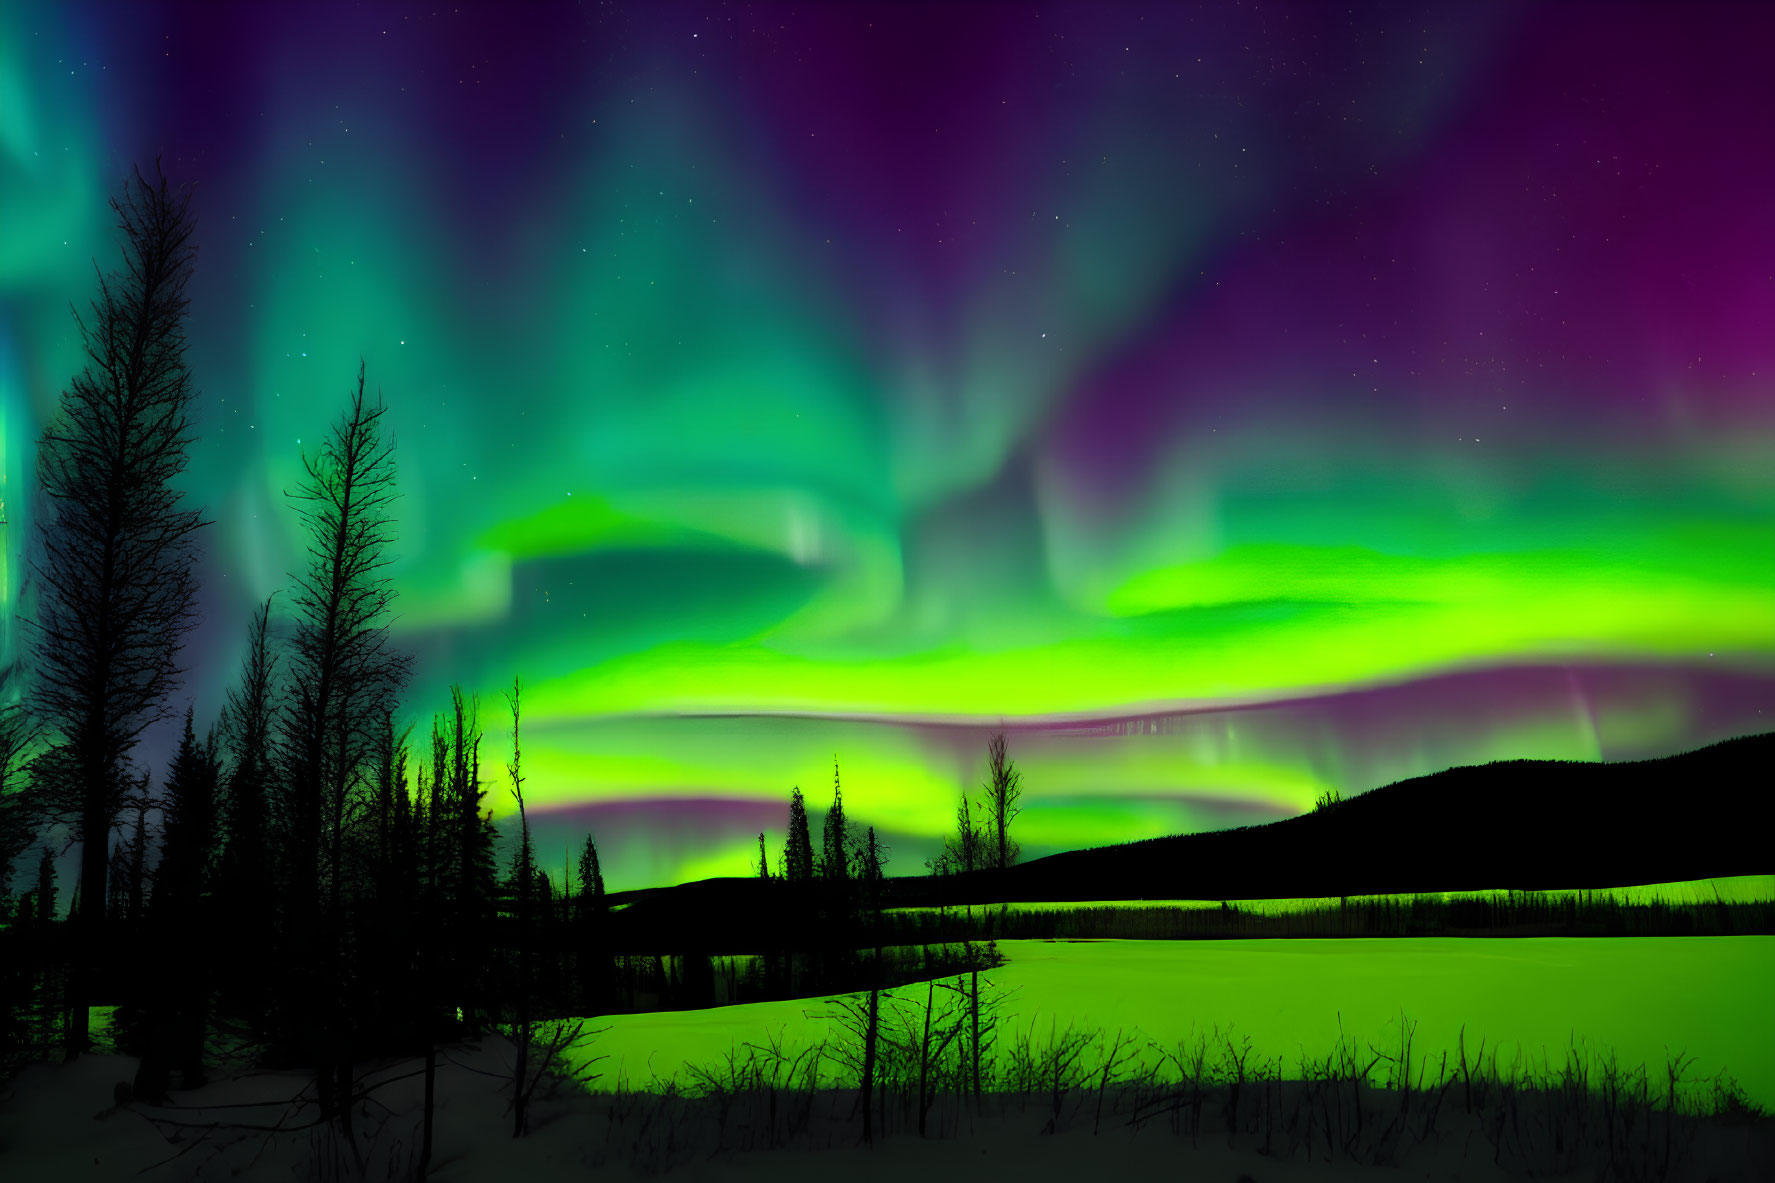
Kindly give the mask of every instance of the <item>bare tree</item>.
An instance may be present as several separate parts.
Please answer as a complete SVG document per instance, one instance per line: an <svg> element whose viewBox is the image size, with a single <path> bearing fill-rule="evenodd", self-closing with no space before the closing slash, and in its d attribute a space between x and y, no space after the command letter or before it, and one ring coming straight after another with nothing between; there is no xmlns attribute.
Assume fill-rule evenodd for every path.
<svg viewBox="0 0 1775 1183"><path fill-rule="evenodd" d="M1020 852L1018 844L1009 837L1009 824L1021 811L1017 803L1021 797L1020 774L1007 756L1005 736L1001 731L989 742L989 777L985 789L986 822L990 843L986 859L987 865L1002 871L1015 862Z"/></svg>
<svg viewBox="0 0 1775 1183"><path fill-rule="evenodd" d="M936 874L966 873L984 868L988 863L986 852L988 837L987 830L974 820L971 802L965 789L960 795L956 816L956 828L953 834L945 836L943 851L925 863Z"/></svg>
<svg viewBox="0 0 1775 1183"><path fill-rule="evenodd" d="M304 457L305 480L291 496L309 538L307 568L294 577L296 622L289 655L292 700L286 723L288 781L283 787L291 863L286 887L292 910L290 929L293 959L312 976L307 982L291 982L296 1013L307 1015L307 1054L316 1067L323 1113L342 1117L349 1133L352 1059L349 1044L350 987L342 944L348 825L366 793L382 724L409 672L409 659L393 650L388 639L388 622L395 592L386 571L393 534L392 503L396 496L392 443L382 431L386 405L367 401L363 365L345 414L314 458Z"/></svg>
<svg viewBox="0 0 1775 1183"><path fill-rule="evenodd" d="M508 768L512 795L519 811L520 841L514 868L518 941L518 982L516 994L516 1021L514 1025L515 1067L513 1081L513 1138L526 1133L528 1056L531 1036L530 995L530 902L535 877L533 852L522 787L520 725L520 683L515 677L512 692L507 698L511 708L513 735L513 758Z"/></svg>
<svg viewBox="0 0 1775 1183"><path fill-rule="evenodd" d="M109 836L126 787L128 759L143 731L169 714L168 698L180 676L176 655L195 621L195 534L205 522L197 511L181 508L173 480L185 470L193 434L188 410L196 394L185 359L187 291L195 254L188 192L173 192L157 166L153 182L137 171L113 206L123 238L123 270L99 277L99 291L86 316L75 315L89 364L71 382L38 447L39 477L51 509L39 523L39 547L33 566L40 596L32 630L37 675L32 704L49 744L35 766L37 785L53 815L69 824L82 847L76 939L77 961L66 1050L77 1055L88 1047L88 1012L95 960L104 941Z"/></svg>

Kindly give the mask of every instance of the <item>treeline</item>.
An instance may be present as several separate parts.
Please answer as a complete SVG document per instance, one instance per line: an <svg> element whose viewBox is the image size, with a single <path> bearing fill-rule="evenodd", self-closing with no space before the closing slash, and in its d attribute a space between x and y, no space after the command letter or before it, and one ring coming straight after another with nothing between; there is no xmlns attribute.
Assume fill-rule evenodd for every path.
<svg viewBox="0 0 1775 1183"><path fill-rule="evenodd" d="M1428 895L1354 899L1283 909L1243 908L1229 901L1216 908L1131 904L1023 909L1011 906L973 905L883 910L879 939L891 945L995 940L1198 939L1478 936L1707 936L1775 933L1775 902L1676 903L1665 901L1627 902L1608 897L1550 897L1536 893L1500 893L1483 899L1448 899Z"/></svg>

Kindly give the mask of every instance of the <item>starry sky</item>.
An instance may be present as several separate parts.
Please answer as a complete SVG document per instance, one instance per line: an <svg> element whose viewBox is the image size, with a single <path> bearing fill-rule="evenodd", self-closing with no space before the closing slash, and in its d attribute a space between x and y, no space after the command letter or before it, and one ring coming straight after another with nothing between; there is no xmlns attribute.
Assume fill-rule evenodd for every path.
<svg viewBox="0 0 1775 1183"><path fill-rule="evenodd" d="M360 357L388 403L401 474L397 637L417 660L408 716L424 725L454 680L479 693L496 767L509 737L500 688L524 678L527 772L546 847L595 830L613 889L744 870L760 828L779 848L791 784L823 807L837 756L850 815L887 835L899 874L920 870L1001 725L1025 773L1029 854L1297 813L1327 786L1350 792L1452 764L1511 757L1638 758L1771 727L1775 712L1775 91L1767 66L1775 9L1763 5L893 4L23 3L0 6L0 585L5 646L15 646L36 437L80 357L69 308L117 258L107 202L137 160L194 185L201 247L190 318L200 433L185 486L205 509L203 623L185 653L199 721L212 716L238 666L250 604L287 584L303 544L283 493L342 405Z"/></svg>

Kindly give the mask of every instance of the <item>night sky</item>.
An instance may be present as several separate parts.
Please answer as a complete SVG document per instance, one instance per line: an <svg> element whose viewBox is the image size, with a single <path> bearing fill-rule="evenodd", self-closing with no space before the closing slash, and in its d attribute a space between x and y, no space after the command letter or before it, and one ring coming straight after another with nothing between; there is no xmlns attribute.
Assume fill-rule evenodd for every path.
<svg viewBox="0 0 1775 1183"><path fill-rule="evenodd" d="M1314 796L1489 758L1657 756L1775 723L1775 6L1183 4L61 4L0 5L0 428L5 502L0 597L13 647L37 434L80 359L70 308L118 258L106 204L135 160L194 184L201 245L190 322L201 434L184 487L207 510L202 627L186 653L200 725L237 671L251 603L286 585L303 543L283 492L342 406L360 357L389 404L401 476L398 637L417 659L408 717L425 721L455 680L480 693L495 768L509 749L500 688L524 677L530 798L546 808L544 849L592 827L613 888L743 871L761 827L779 848L791 784L826 804L836 753L852 818L889 836L895 874L921 869L1002 720L1025 776L1027 853L1269 819L1306 808Z"/></svg>

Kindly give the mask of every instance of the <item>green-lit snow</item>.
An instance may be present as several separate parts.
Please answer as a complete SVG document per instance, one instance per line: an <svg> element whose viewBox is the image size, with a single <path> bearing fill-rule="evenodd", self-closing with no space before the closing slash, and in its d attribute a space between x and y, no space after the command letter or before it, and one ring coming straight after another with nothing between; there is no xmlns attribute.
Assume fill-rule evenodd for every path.
<svg viewBox="0 0 1775 1183"><path fill-rule="evenodd" d="M984 976L1011 995L1004 1006L1008 1036L1033 1028L1038 1044L1056 1023L1134 1032L1169 1049L1212 1027L1250 1038L1260 1060L1282 1059L1283 1075L1293 1075L1303 1057L1327 1054L1342 1031L1366 1044L1393 1046L1401 1013L1417 1024L1414 1051L1434 1066L1445 1049L1452 1065L1463 1026L1468 1055L1502 1046L1499 1069L1559 1067L1572 1041L1596 1053L1613 1053L1624 1066L1644 1063L1660 1081L1669 1054L1691 1056L1690 1081L1727 1071L1758 1104L1775 1105L1775 1010L1767 1005L1768 984L1775 981L1775 936L1470 939L1462 938L1183 941L999 942L1008 963ZM779 1037L791 1049L839 1036L824 999L600 1017L601 1088L623 1077L631 1088L671 1079L686 1083L685 1064L711 1064L733 1049ZM900 992L924 997L921 985Z"/></svg>

